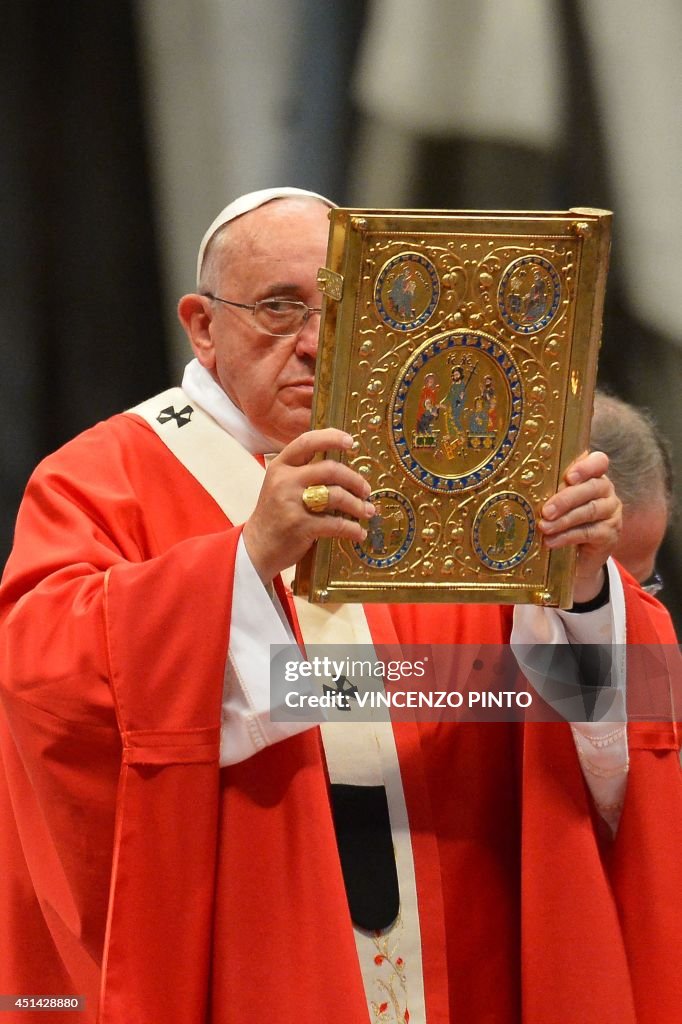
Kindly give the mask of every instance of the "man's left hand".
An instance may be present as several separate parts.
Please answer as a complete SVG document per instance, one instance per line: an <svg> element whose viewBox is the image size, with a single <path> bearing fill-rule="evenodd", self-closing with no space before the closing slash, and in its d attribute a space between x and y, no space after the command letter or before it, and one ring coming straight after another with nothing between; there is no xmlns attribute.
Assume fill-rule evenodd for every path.
<svg viewBox="0 0 682 1024"><path fill-rule="evenodd" d="M622 524L622 505L608 476L608 458L603 452L590 452L582 455L567 468L558 492L546 502L541 511L542 517L538 525L545 538L545 546L554 549L576 544L578 552L574 597L575 602L584 603L597 596L603 584L603 567L618 541Z"/></svg>

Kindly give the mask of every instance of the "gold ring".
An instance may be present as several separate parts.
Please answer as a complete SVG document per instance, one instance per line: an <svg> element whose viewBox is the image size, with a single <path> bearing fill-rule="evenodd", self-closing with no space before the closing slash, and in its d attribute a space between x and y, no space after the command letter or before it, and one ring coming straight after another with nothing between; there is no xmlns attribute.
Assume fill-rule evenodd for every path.
<svg viewBox="0 0 682 1024"><path fill-rule="evenodd" d="M317 513L323 512L327 507L329 503L329 488L325 485L314 485L306 487L303 491L302 496L303 503L310 512Z"/></svg>

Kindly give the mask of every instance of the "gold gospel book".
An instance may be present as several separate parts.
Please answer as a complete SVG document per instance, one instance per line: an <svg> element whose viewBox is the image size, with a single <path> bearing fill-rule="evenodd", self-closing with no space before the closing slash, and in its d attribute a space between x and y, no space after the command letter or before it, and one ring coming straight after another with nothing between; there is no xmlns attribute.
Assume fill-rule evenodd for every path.
<svg viewBox="0 0 682 1024"><path fill-rule="evenodd" d="M332 209L327 262L318 275L324 297L312 420L313 428L336 426L353 435L355 444L342 458L370 482L376 514L363 524L368 534L363 544L321 538L297 568L294 591L314 602L471 602L524 603L571 607L576 551L546 549L537 526L541 507L557 489L567 465L588 447L610 241L611 213L584 207L563 212L464 212Z"/></svg>

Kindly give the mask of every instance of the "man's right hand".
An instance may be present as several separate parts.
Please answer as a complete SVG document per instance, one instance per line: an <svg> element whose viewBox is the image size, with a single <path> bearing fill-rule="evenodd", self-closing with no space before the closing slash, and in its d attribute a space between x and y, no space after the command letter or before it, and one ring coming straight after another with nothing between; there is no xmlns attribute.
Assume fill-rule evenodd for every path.
<svg viewBox="0 0 682 1024"><path fill-rule="evenodd" d="M282 570L297 563L318 537L336 537L359 543L365 539L366 533L358 521L374 514L374 508L367 500L371 490L369 483L357 472L341 463L327 459L314 461L316 455L333 450L350 451L353 441L350 435L336 428L305 432L287 445L269 465L255 510L244 526L243 535L248 554L261 580L267 584ZM310 512L301 499L306 487L325 484L329 489L329 503L324 512Z"/></svg>

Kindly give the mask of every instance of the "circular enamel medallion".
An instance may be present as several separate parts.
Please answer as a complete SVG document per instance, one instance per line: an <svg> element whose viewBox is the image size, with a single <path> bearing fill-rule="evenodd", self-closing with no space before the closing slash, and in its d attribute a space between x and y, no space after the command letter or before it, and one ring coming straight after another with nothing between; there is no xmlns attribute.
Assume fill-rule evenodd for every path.
<svg viewBox="0 0 682 1024"><path fill-rule="evenodd" d="M508 266L500 281L498 292L498 305L501 317L515 332L525 334L534 333L546 327L553 319L558 309L561 295L561 288L559 276L552 264L545 258L535 255L528 255L515 260Z"/></svg>
<svg viewBox="0 0 682 1024"><path fill-rule="evenodd" d="M391 259L384 265L377 278L374 293L374 300L379 316L388 326L401 331L409 331L421 326L430 318L437 304L440 293L440 284L437 272L434 266L426 257L414 252L405 252Z"/></svg>
<svg viewBox="0 0 682 1024"><path fill-rule="evenodd" d="M370 520L362 522L367 530L367 536L363 544L353 544L353 548L360 559L367 565L374 568L385 568L396 564L405 556L411 546L415 535L416 517L410 501L394 489L381 489L370 494L369 499L375 507L376 513Z"/></svg>
<svg viewBox="0 0 682 1024"><path fill-rule="evenodd" d="M535 521L531 507L524 497L514 492L500 492L487 500L477 512L472 529L472 542L474 550L480 560L486 567L500 571L514 568L527 557L535 535Z"/></svg>
<svg viewBox="0 0 682 1024"><path fill-rule="evenodd" d="M401 465L407 474L431 491L452 492L476 487L498 470L511 453L519 432L523 405L522 385L517 367L506 349L490 335L464 330L434 336L415 351L398 376L389 407L389 438Z"/></svg>

